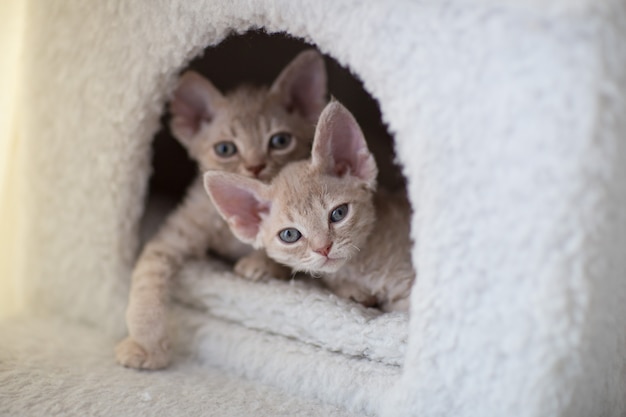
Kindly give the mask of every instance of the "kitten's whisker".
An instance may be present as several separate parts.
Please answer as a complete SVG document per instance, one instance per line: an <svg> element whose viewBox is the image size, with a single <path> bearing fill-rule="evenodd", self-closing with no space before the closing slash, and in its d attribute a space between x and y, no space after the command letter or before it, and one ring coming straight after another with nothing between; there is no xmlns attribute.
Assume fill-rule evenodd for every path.
<svg viewBox="0 0 626 417"><path fill-rule="evenodd" d="M309 271L309 275L313 278L315 279L319 279L321 278L321 274L318 272L311 271L310 273Z"/></svg>
<svg viewBox="0 0 626 417"><path fill-rule="evenodd" d="M354 247L356 250L360 252L360 248L353 244L350 244L350 246Z"/></svg>

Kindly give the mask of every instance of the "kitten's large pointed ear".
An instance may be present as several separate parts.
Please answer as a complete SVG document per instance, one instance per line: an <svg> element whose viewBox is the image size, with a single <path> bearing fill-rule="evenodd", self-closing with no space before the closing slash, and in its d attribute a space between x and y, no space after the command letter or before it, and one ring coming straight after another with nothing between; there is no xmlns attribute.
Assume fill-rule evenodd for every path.
<svg viewBox="0 0 626 417"><path fill-rule="evenodd" d="M256 241L264 214L268 214L272 203L267 197L269 186L259 181L240 175L223 171L211 170L204 173L204 187L221 215L226 221L237 238L246 243L254 245Z"/></svg>
<svg viewBox="0 0 626 417"><path fill-rule="evenodd" d="M323 58L320 53L312 49L300 53L282 71L274 82L270 90L271 93L277 95L284 107L290 112L296 111L305 118L315 123L326 102L327 88L327 75Z"/></svg>
<svg viewBox="0 0 626 417"><path fill-rule="evenodd" d="M370 188L375 188L378 170L374 157L370 152L361 129L351 113L339 102L333 101L327 105L320 116L316 129L312 152L312 164L328 174L339 176L350 175L365 181Z"/></svg>
<svg viewBox="0 0 626 417"><path fill-rule="evenodd" d="M170 125L172 132L183 144L188 145L200 129L203 122L211 122L226 99L213 85L210 81L194 71L187 71L181 76L178 86L170 103L170 112L172 115Z"/></svg>

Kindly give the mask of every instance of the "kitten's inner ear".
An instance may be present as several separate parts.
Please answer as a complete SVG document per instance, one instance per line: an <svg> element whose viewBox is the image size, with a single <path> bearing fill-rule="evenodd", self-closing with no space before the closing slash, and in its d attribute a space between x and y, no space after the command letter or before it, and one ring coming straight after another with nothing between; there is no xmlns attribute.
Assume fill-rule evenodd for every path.
<svg viewBox="0 0 626 417"><path fill-rule="evenodd" d="M350 112L338 102L330 102L320 116L316 129L312 153L312 164L328 174L338 176L350 175L365 181L369 187L375 188L378 171L375 160L368 148L363 134L358 124Z"/></svg>
<svg viewBox="0 0 626 417"><path fill-rule="evenodd" d="M225 100L224 96L217 90L210 81L194 71L187 71L181 76L178 86L170 103L170 110L172 117L170 124L173 134L184 143L188 144L200 130L202 122L208 122L212 121L219 110L224 104Z"/></svg>
<svg viewBox="0 0 626 417"><path fill-rule="evenodd" d="M263 218L268 214L271 207L271 202L268 197L268 186L259 181L236 174L220 171L209 171L204 174L204 185L206 190L222 217L226 220L234 234L242 241L253 245L257 240Z"/></svg>
<svg viewBox="0 0 626 417"><path fill-rule="evenodd" d="M315 50L311 49L301 53L286 66L274 82L270 90L271 93L277 95L283 106L290 112L296 111L305 118L315 123L326 102L327 88L327 76L323 57Z"/></svg>

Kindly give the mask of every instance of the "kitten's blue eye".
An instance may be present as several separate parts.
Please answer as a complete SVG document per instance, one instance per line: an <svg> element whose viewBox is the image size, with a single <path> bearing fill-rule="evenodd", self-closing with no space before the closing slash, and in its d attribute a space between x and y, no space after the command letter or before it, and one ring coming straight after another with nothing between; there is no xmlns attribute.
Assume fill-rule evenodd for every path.
<svg viewBox="0 0 626 417"><path fill-rule="evenodd" d="M348 206L347 204L343 204L333 209L330 215L330 222L338 222L344 219L348 212Z"/></svg>
<svg viewBox="0 0 626 417"><path fill-rule="evenodd" d="M292 136L288 133L282 132L273 135L270 139L269 145L271 149L285 149L290 145L292 141Z"/></svg>
<svg viewBox="0 0 626 417"><path fill-rule="evenodd" d="M293 243L297 241L301 238L301 234L297 229L293 228L286 228L279 232L279 237L283 242L288 243Z"/></svg>
<svg viewBox="0 0 626 417"><path fill-rule="evenodd" d="M215 153L219 156L224 158L229 157L237 153L237 149L236 145L232 142L224 141L226 142L221 142L217 143L214 147Z"/></svg>

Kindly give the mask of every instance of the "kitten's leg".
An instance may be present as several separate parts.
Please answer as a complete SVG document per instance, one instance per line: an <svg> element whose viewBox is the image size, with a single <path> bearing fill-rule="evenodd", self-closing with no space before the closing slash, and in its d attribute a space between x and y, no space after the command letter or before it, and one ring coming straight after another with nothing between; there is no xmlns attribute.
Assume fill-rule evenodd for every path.
<svg viewBox="0 0 626 417"><path fill-rule="evenodd" d="M387 298L387 300L382 303L381 308L384 312L409 312L410 306L410 293L406 293L403 297L397 298L398 297L391 299Z"/></svg>
<svg viewBox="0 0 626 417"><path fill-rule="evenodd" d="M388 312L408 312L410 308L410 298L408 295L407 297L393 301L383 306L383 311Z"/></svg>
<svg viewBox="0 0 626 417"><path fill-rule="evenodd" d="M190 188L184 202L167 219L157 234L144 248L133 271L131 287L126 317L129 336L116 346L116 359L122 365L135 368L158 369L167 366L170 360L170 344L166 329L167 321L167 306L169 299L171 279L181 266L184 260L194 255L201 254L207 246L210 235L206 225L197 221L206 215L205 209L211 213L212 205L203 190L201 182L197 182Z"/></svg>
<svg viewBox="0 0 626 417"><path fill-rule="evenodd" d="M283 279L289 279L292 275L292 270L284 265L279 264L267 256L264 250L256 250L236 262L234 269L235 273L250 280L255 281L267 280L272 278Z"/></svg>
<svg viewBox="0 0 626 417"><path fill-rule="evenodd" d="M378 298L374 295L360 287L350 282L342 282L338 283L326 282L331 291L340 297L354 301L366 307L376 307L380 304Z"/></svg>

